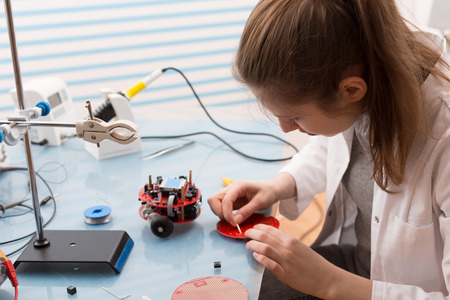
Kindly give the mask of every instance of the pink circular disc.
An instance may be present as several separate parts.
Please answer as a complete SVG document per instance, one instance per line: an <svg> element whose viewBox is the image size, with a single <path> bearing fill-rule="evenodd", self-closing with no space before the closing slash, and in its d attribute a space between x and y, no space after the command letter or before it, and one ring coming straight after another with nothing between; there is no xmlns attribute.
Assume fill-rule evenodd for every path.
<svg viewBox="0 0 450 300"><path fill-rule="evenodd" d="M172 296L172 300L231 300L229 299L238 300L249 300L249 295L247 289L239 282L229 278L214 276L209 276L195 279L184 283L176 289Z"/></svg>
<svg viewBox="0 0 450 300"><path fill-rule="evenodd" d="M254 213L250 217L240 224L241 233L238 228L233 226L224 220L220 220L217 224L217 228L218 232L228 237L236 238L241 239L245 239L245 231L253 227L258 224L263 224L272 226L279 229L280 224L278 220L274 217L270 216L266 217L264 214Z"/></svg>

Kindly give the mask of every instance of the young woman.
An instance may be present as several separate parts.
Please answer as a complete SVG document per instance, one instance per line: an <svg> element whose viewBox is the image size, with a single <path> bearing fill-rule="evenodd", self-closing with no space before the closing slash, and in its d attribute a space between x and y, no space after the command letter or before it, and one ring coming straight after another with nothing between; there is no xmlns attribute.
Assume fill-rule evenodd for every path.
<svg viewBox="0 0 450 300"><path fill-rule="evenodd" d="M410 299L448 299L450 286L450 68L445 59L445 41L441 38L410 29L399 13L394 0L260 0L246 23L235 61L235 77L250 88L262 106L276 118L284 132L298 130L311 136L309 144L273 179L261 182L236 182L207 199L213 212L233 225L240 223L257 210L270 207L279 200L281 213L294 220L310 204L315 194L327 190L327 215L324 226L317 240L309 247L278 229L259 224L245 233L248 238L247 248L253 251L254 258L266 267L261 288L260 299Z"/></svg>

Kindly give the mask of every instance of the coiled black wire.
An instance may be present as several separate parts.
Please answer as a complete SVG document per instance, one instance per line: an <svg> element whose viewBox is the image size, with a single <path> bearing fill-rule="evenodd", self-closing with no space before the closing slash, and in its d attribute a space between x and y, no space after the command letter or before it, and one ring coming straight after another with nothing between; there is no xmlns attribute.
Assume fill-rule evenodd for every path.
<svg viewBox="0 0 450 300"><path fill-rule="evenodd" d="M239 131L227 128L221 125L216 121L212 117L209 113L199 97L191 83L182 71L173 67L163 68L162 71L163 73L169 70L172 70L180 74L184 79L190 88L193 94L197 100L203 110L211 121L218 127L224 130L232 133L245 135L264 136L274 138L289 146L294 149L297 154L299 152L297 148L291 143L281 138L271 134L255 132L249 132ZM269 159L256 157L242 152L232 146L227 142L223 139L217 135L211 132L207 131L203 131L201 132L197 132L179 135L163 136L142 136L141 139L153 139L158 138L163 139L176 138L180 138L192 136L197 135L211 135L219 140L232 150L240 155L244 156L244 157L260 161L269 162L277 162L289 160L293 157L291 156L285 158Z"/></svg>

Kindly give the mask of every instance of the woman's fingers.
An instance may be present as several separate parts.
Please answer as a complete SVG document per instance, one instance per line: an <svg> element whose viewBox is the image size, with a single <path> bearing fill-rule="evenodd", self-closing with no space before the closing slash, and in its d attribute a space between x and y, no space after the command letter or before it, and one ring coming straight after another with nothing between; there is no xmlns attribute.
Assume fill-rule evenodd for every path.
<svg viewBox="0 0 450 300"><path fill-rule="evenodd" d="M302 256L302 251L298 250L303 246L300 242L281 230L274 227L262 224L257 224L252 229L248 229L245 234L247 238L253 239L248 242L246 247L250 250L254 251L254 256L256 260L262 264L279 278L283 278L292 272L293 263L297 260L296 256L298 255Z"/></svg>
<svg viewBox="0 0 450 300"><path fill-rule="evenodd" d="M236 220L233 214L233 209L241 209L247 206L254 201L254 192L251 185L245 182L234 182L230 187L223 199L222 203L223 213L225 220L229 222L231 225L236 226L236 222L240 223L250 216L249 215L242 217L240 217ZM254 211L249 214L251 215Z"/></svg>
<svg viewBox="0 0 450 300"><path fill-rule="evenodd" d="M256 194L249 202L244 205L236 212L235 217L236 222L240 224L241 223L248 218L256 211L260 209L263 209L268 208L263 205L265 204L264 199L261 198L260 194Z"/></svg>
<svg viewBox="0 0 450 300"><path fill-rule="evenodd" d="M271 245L275 247L277 246L281 246L283 242L282 236L286 234L285 233L275 227L263 224L256 224L252 229L248 229L245 234L247 238L249 238L253 240L261 241Z"/></svg>
<svg viewBox="0 0 450 300"><path fill-rule="evenodd" d="M214 213L235 227L237 224L241 223L253 214L256 210L268 208L275 202L275 197L271 191L271 189L267 187L267 184L259 182L252 182L238 181L223 189L207 200ZM236 217L232 212L237 209Z"/></svg>
<svg viewBox="0 0 450 300"><path fill-rule="evenodd" d="M222 201L224 197L226 194L228 187L226 188L221 190L214 195L209 198L208 199L208 203L212 211L221 219L225 218L224 217L223 214L223 210Z"/></svg>
<svg viewBox="0 0 450 300"><path fill-rule="evenodd" d="M253 257L266 268L270 271L275 274L286 274L286 270L280 265L276 262L270 258L262 254L257 252L253 252Z"/></svg>
<svg viewBox="0 0 450 300"><path fill-rule="evenodd" d="M248 229L245 234L247 238L252 239L246 245L247 249L251 250L256 260L262 264L273 273L282 276L286 274L286 270L284 266L286 265L286 258L283 252L283 232L271 226L260 224L251 229Z"/></svg>

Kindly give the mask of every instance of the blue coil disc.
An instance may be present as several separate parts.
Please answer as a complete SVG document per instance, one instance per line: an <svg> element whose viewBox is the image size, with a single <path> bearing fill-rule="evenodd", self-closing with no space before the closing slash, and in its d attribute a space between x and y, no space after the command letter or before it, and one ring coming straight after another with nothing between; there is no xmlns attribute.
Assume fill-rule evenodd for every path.
<svg viewBox="0 0 450 300"><path fill-rule="evenodd" d="M107 223L111 221L111 208L108 206L104 206L98 205L100 206L95 206L87 208L84 212L85 220L86 224L102 224Z"/></svg>

